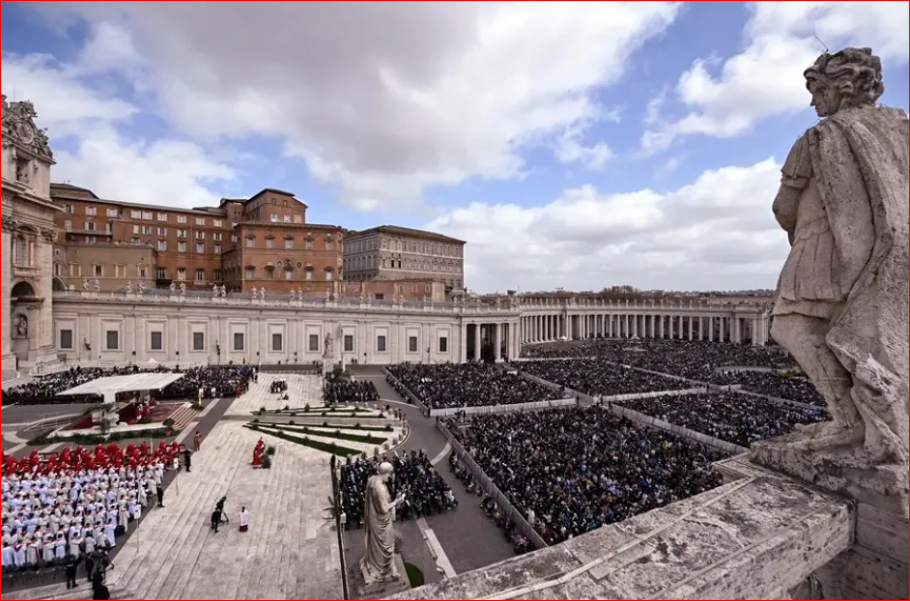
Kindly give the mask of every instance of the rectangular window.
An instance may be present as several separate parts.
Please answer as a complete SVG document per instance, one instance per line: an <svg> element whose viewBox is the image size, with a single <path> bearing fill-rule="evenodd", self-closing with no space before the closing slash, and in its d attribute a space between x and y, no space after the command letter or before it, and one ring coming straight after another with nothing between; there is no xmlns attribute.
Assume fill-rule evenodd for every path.
<svg viewBox="0 0 910 601"><path fill-rule="evenodd" d="M384 335L379 335L377 338L377 352L383 353L387 352L387 337Z"/></svg>
<svg viewBox="0 0 910 601"><path fill-rule="evenodd" d="M97 231L96 228L96 223L94 222L90 222L90 221L85 223L85 227L86 231L90 231L92 232Z"/></svg>
<svg viewBox="0 0 910 601"><path fill-rule="evenodd" d="M94 265L93 268L93 273L94 277L98 278L103 277L103 266L101 265Z"/></svg>
<svg viewBox="0 0 910 601"><path fill-rule="evenodd" d="M244 345L245 341L244 338L244 334L239 332L235 332L233 336L233 351L244 351Z"/></svg>
<svg viewBox="0 0 910 601"><path fill-rule="evenodd" d="M63 350L74 350L74 339L73 330L67 329L59 331L59 348Z"/></svg>
<svg viewBox="0 0 910 601"><path fill-rule="evenodd" d="M213 226L217 228L222 228L223 226L223 220L213 220Z"/></svg>
<svg viewBox="0 0 910 601"><path fill-rule="evenodd" d="M71 232L73 228L72 221L68 221L65 221L65 229L67 232Z"/></svg>
<svg viewBox="0 0 910 601"><path fill-rule="evenodd" d="M154 230L152 226L143 226L142 229L142 234L145 235L152 235Z"/></svg>
<svg viewBox="0 0 910 601"><path fill-rule="evenodd" d="M141 279L147 279L148 277L148 268L144 266L139 266L138 269L138 277Z"/></svg>
<svg viewBox="0 0 910 601"><path fill-rule="evenodd" d="M287 239L284 241L284 245L286 250L290 250L294 249L294 240L292 239Z"/></svg>
<svg viewBox="0 0 910 601"><path fill-rule="evenodd" d="M165 240L159 240L157 245L158 251L162 251L162 252L167 250L167 241Z"/></svg>
<svg viewBox="0 0 910 601"><path fill-rule="evenodd" d="M443 336L439 338L439 353L447 353L448 351L448 341L447 337Z"/></svg>
<svg viewBox="0 0 910 601"><path fill-rule="evenodd" d="M222 253L222 246L219 244L215 244L213 247L213 253L217 255L221 255Z"/></svg>
<svg viewBox="0 0 910 601"><path fill-rule="evenodd" d="M186 281L187 277L187 272L185 268L178 268L177 271L177 280L183 282L181 281Z"/></svg>
<svg viewBox="0 0 910 601"><path fill-rule="evenodd" d="M81 277L82 273L81 264L70 263L69 266L69 277Z"/></svg>
<svg viewBox="0 0 910 601"><path fill-rule="evenodd" d="M354 336L346 334L343 340L343 346L344 352L354 352Z"/></svg>
<svg viewBox="0 0 910 601"><path fill-rule="evenodd" d="M178 229L177 232L177 237L180 238L186 238L187 236L187 230L183 229Z"/></svg>
<svg viewBox="0 0 910 601"><path fill-rule="evenodd" d="M150 349L153 351L163 351L163 332L153 331L150 336Z"/></svg>
<svg viewBox="0 0 910 601"><path fill-rule="evenodd" d="M193 332L193 351L205 351L205 337L204 333L200 332Z"/></svg>
<svg viewBox="0 0 910 601"><path fill-rule="evenodd" d="M196 243L196 254L205 254L205 244L203 243Z"/></svg>
<svg viewBox="0 0 910 601"><path fill-rule="evenodd" d="M97 214L97 208L93 206L89 206L85 208L85 214L88 216L96 216Z"/></svg>
<svg viewBox="0 0 910 601"><path fill-rule="evenodd" d="M221 282L223 279L222 275L222 271L220 269L216 269L215 271L214 269L214 275L213 279L217 282Z"/></svg>
<svg viewBox="0 0 910 601"><path fill-rule="evenodd" d="M329 270L326 270L325 275L326 282L327 281L331 281L334 279L334 275L333 271Z"/></svg>
<svg viewBox="0 0 910 601"><path fill-rule="evenodd" d="M415 336L410 336L408 339L408 353L418 353L418 338Z"/></svg>
<svg viewBox="0 0 910 601"><path fill-rule="evenodd" d="M182 241L178 241L177 248L178 253L185 253L187 248L187 246L186 242Z"/></svg>
<svg viewBox="0 0 910 601"><path fill-rule="evenodd" d="M316 334L310 334L308 340L308 346L309 352L319 352L319 336Z"/></svg>
<svg viewBox="0 0 910 601"><path fill-rule="evenodd" d="M187 222L187 216L185 215L178 215L177 218L177 223L182 224L186 224Z"/></svg>
<svg viewBox="0 0 910 601"><path fill-rule="evenodd" d="M167 228L158 227L158 236L163 236L161 237L167 236L168 231Z"/></svg>
<svg viewBox="0 0 910 601"><path fill-rule="evenodd" d="M249 248L254 248L255 246L255 238L253 237L247 237L246 240L246 247Z"/></svg>
<svg viewBox="0 0 910 601"><path fill-rule="evenodd" d="M195 276L196 282L204 282L205 280L205 270L203 269L197 269L195 273Z"/></svg>
<svg viewBox="0 0 910 601"><path fill-rule="evenodd" d="M283 352L283 337L281 333L276 333L272 335L272 343L271 348L272 352Z"/></svg>
<svg viewBox="0 0 910 601"><path fill-rule="evenodd" d="M314 248L314 242L312 239L308 239L307 241L306 239L306 249L309 250L313 250Z"/></svg>
<svg viewBox="0 0 910 601"><path fill-rule="evenodd" d="M197 217L195 220L195 224L198 226L203 226L203 228L206 224L205 218L203 217Z"/></svg>
<svg viewBox="0 0 910 601"><path fill-rule="evenodd" d="M142 215L141 211L135 210L131 210L130 215L131 219L141 219Z"/></svg>
<svg viewBox="0 0 910 601"><path fill-rule="evenodd" d="M223 241L223 233L214 233L213 236L213 240L219 242Z"/></svg>
<svg viewBox="0 0 910 601"><path fill-rule="evenodd" d="M67 205L66 206L66 213L69 214L75 214L75 206L70 204L69 204Z"/></svg>
<svg viewBox="0 0 910 601"><path fill-rule="evenodd" d="M168 275L167 270L168 269L160 267L156 269L156 278L159 280L168 280Z"/></svg>
<svg viewBox="0 0 910 601"><path fill-rule="evenodd" d="M291 223L291 216L289 215L284 215L283 221L285 222L283 223Z"/></svg>
<svg viewBox="0 0 910 601"><path fill-rule="evenodd" d="M160 222L167 222L168 220L168 215L165 213L158 213L157 216L157 220Z"/></svg>
<svg viewBox="0 0 910 601"><path fill-rule="evenodd" d="M196 239L199 240L205 240L206 238L206 232L204 231L197 231L196 234Z"/></svg>
<svg viewBox="0 0 910 601"><path fill-rule="evenodd" d="M246 269L246 274L245 276L247 280L251 280L255 279L255 268L253 267L249 267L247 268Z"/></svg>
<svg viewBox="0 0 910 601"><path fill-rule="evenodd" d="M276 214L271 214L270 217L270 221L273 222L278 222L279 220L279 216Z"/></svg>
<svg viewBox="0 0 910 601"><path fill-rule="evenodd" d="M266 241L266 248L269 249L274 249L275 245L274 244L274 239L268 238Z"/></svg>
<svg viewBox="0 0 910 601"><path fill-rule="evenodd" d="M334 241L328 240L326 242L326 250L331 251L335 249Z"/></svg>
<svg viewBox="0 0 910 601"><path fill-rule="evenodd" d="M284 279L289 281L293 280L293 271L292 271L288 269L284 271Z"/></svg>
<svg viewBox="0 0 910 601"><path fill-rule="evenodd" d="M304 278L308 281L312 281L313 279L313 271L311 270L307 270L306 273L306 278Z"/></svg>
<svg viewBox="0 0 910 601"><path fill-rule="evenodd" d="M119 350L119 331L106 331L106 350L110 351L114 351Z"/></svg>
<svg viewBox="0 0 910 601"><path fill-rule="evenodd" d="M126 266L122 264L117 264L119 265L115 265L115 276L118 278L125 278L126 276Z"/></svg>
<svg viewBox="0 0 910 601"><path fill-rule="evenodd" d="M385 297L384 298L384 294L380 293L376 293L375 296L375 300L379 301L383 301Z"/></svg>

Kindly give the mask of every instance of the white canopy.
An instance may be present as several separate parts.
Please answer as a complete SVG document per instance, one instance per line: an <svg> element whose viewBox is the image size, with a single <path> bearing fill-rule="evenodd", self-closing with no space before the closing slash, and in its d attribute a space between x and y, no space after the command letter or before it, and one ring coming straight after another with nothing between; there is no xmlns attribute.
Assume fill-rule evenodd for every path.
<svg viewBox="0 0 910 601"><path fill-rule="evenodd" d="M97 379L61 393L56 396L71 396L94 395L103 396L106 400L119 393L132 392L158 391L183 378L185 374L173 373L141 373L132 375L107 377Z"/></svg>

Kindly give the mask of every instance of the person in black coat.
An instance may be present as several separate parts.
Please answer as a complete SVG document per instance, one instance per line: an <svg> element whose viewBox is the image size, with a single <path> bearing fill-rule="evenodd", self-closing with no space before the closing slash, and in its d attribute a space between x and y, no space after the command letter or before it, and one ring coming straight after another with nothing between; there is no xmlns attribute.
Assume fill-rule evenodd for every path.
<svg viewBox="0 0 910 601"><path fill-rule="evenodd" d="M183 451L184 463L185 468L187 473L191 473L192 459L192 453L189 448L185 447Z"/></svg>
<svg viewBox="0 0 910 601"><path fill-rule="evenodd" d="M78 588L77 579L77 575L79 563L79 559L72 555L67 555L65 562L66 586L67 590Z"/></svg>

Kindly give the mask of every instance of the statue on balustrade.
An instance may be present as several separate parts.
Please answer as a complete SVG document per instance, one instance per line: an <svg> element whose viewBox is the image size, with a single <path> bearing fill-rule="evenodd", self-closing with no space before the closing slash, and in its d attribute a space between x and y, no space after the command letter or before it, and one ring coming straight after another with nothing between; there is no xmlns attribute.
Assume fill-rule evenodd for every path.
<svg viewBox="0 0 910 601"><path fill-rule="evenodd" d="M395 470L390 463L382 463L379 467L379 473L368 480L366 491L365 508L366 552L360 563L361 572L367 586L396 581L401 577L395 561L396 547L396 534L394 526L396 509L405 501L405 494L399 494L395 501L391 499L388 484Z"/></svg>
<svg viewBox="0 0 910 601"><path fill-rule="evenodd" d="M782 169L782 185L772 208L777 220L789 237L791 249L779 281L772 336L795 357L827 402L833 421L804 428L801 435L787 443L806 460L838 465L846 485L860 478L858 470L882 466L901 466L905 498L908 455L908 125L906 112L876 105L884 90L881 60L868 49L849 48L835 54L824 53L805 73L806 84L820 121L797 141Z"/></svg>

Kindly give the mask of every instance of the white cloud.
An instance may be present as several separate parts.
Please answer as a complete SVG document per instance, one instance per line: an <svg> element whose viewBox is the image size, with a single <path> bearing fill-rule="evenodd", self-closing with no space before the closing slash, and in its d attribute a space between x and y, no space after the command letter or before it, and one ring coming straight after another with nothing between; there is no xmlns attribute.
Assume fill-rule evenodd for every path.
<svg viewBox="0 0 910 601"><path fill-rule="evenodd" d="M220 197L207 186L213 182L224 182L234 179L234 171L224 163L214 161L197 145L186 141L159 139L150 142L126 139L119 131L140 111L134 104L114 98L107 90L108 82L94 77L118 65L125 66L131 54L128 43L114 31L101 27L75 63L65 64L43 55L3 55L2 87L5 94L33 101L39 115L38 124L48 129L57 162L53 172L54 180L90 188L101 197L135 202L179 206L197 206L210 203ZM63 139L70 139L75 147L74 153L63 149L70 144L60 144Z"/></svg>
<svg viewBox="0 0 910 601"><path fill-rule="evenodd" d="M910 11L907 1L853 2L828 1L763 2L750 2L751 17L745 31L745 46L742 52L724 61L715 69L712 61L698 60L681 77L676 88L677 98L687 106L689 112L678 121L653 124L642 138L642 150L649 155L667 149L676 137L696 134L720 137L736 136L749 131L759 120L808 108L809 100L802 74L824 50L813 33L834 49L843 45L870 46L892 65L906 65L908 58L908 15Z"/></svg>
<svg viewBox="0 0 910 601"><path fill-rule="evenodd" d="M426 186L458 184L471 178L512 179L525 173L522 151L530 147L552 147L558 160L600 169L612 154L606 141L582 141L580 132L601 113L594 94L622 77L628 56L675 20L680 2L596 2L268 3L50 3L44 10L76 10L95 23L115 24L130 35L130 43L109 31L105 43L129 59L133 48L145 62L164 115L185 132L218 139L265 134L285 141L288 153L305 158L316 177L339 186L343 201L366 210L387 203L412 203ZM224 31L244 32L240 38Z"/></svg>
<svg viewBox="0 0 910 601"><path fill-rule="evenodd" d="M694 184L663 194L646 189L631 193L608 195L588 186L566 191L556 200L542 207L528 208L508 204L494 205L475 203L437 218L428 227L467 241L466 278L469 287L483 291L514 289L520 285L524 290L549 289L555 285L571 289L589 289L629 283L644 288L685 289L741 289L762 286L773 287L789 248L770 211L779 181L780 166L773 158L749 167L728 167L703 173Z"/></svg>

